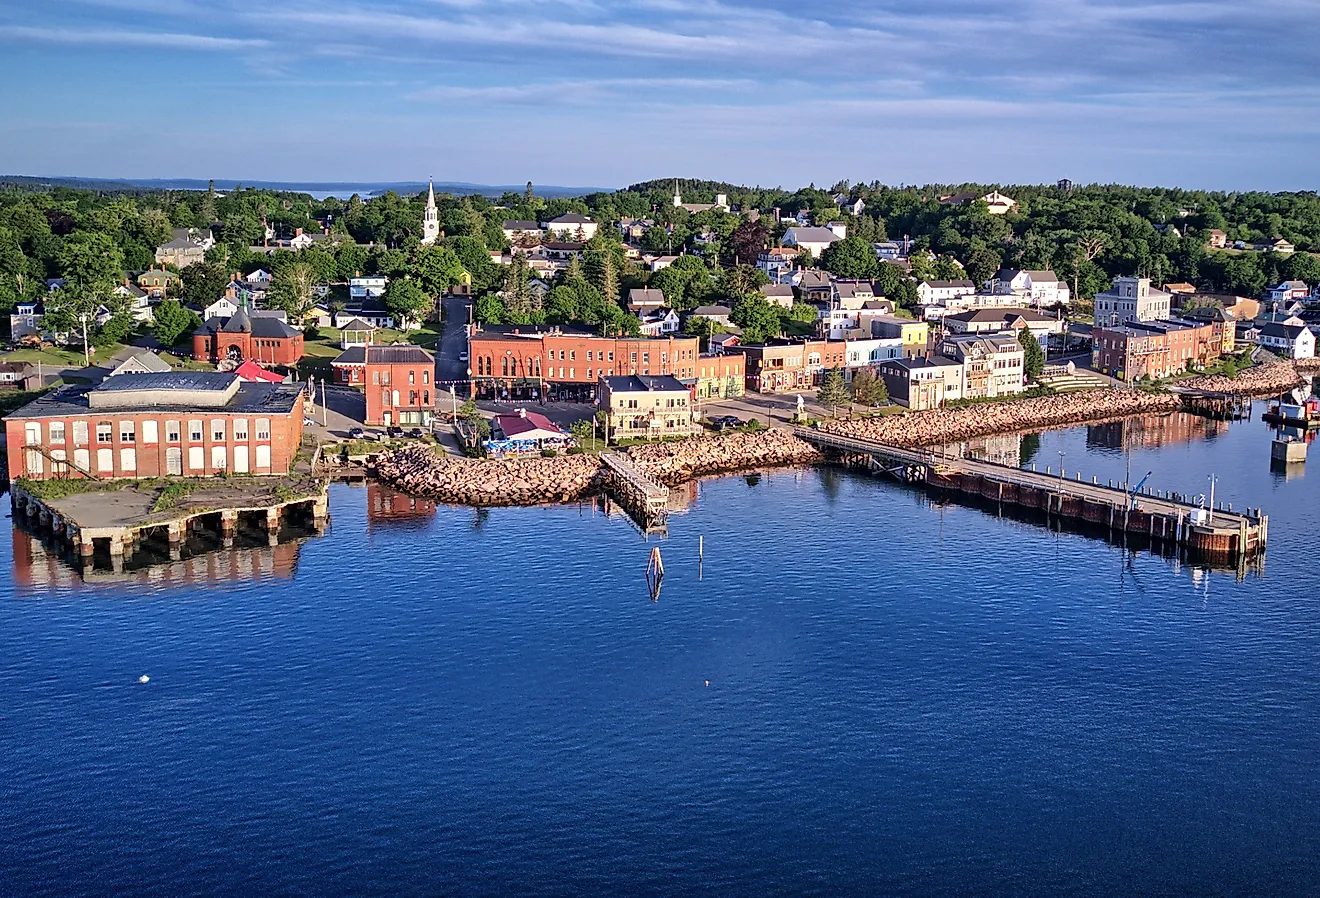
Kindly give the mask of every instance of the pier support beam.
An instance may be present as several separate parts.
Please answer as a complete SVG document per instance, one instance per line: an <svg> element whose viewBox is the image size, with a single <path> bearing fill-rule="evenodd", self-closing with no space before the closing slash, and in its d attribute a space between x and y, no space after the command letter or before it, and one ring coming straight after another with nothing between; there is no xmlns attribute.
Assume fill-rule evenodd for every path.
<svg viewBox="0 0 1320 898"><path fill-rule="evenodd" d="M167 524L167 535L169 556L171 561L180 561L187 522L175 521Z"/></svg>
<svg viewBox="0 0 1320 898"><path fill-rule="evenodd" d="M234 546L238 514L236 510L221 510L221 537L222 547L228 549Z"/></svg>
<svg viewBox="0 0 1320 898"><path fill-rule="evenodd" d="M280 507L273 507L266 509L266 528L268 539L268 545L273 547L278 545L278 538L280 523Z"/></svg>
<svg viewBox="0 0 1320 898"><path fill-rule="evenodd" d="M125 546L124 542L125 536L121 533L117 533L109 537L109 546L112 570L116 573L122 573L124 568L125 556Z"/></svg>
<svg viewBox="0 0 1320 898"><path fill-rule="evenodd" d="M326 528L328 520L328 495L321 495L314 500L312 507L314 528L319 533L323 532Z"/></svg>
<svg viewBox="0 0 1320 898"><path fill-rule="evenodd" d="M80 532L77 536L77 544L80 562L84 575L92 571L94 564L94 544L92 538Z"/></svg>

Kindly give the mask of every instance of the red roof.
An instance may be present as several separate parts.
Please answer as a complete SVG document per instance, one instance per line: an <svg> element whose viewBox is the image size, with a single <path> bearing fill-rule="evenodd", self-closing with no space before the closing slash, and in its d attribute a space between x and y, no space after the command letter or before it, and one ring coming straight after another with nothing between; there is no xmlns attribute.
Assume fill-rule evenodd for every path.
<svg viewBox="0 0 1320 898"><path fill-rule="evenodd" d="M513 438L519 435L536 431L545 431L561 436L565 433L556 425L543 415L533 412L527 412L525 417L518 414L504 414L496 416L497 422L507 438Z"/></svg>
<svg viewBox="0 0 1320 898"><path fill-rule="evenodd" d="M269 371L252 360L246 360L233 371L243 382L257 382L280 383L284 381L284 375Z"/></svg>

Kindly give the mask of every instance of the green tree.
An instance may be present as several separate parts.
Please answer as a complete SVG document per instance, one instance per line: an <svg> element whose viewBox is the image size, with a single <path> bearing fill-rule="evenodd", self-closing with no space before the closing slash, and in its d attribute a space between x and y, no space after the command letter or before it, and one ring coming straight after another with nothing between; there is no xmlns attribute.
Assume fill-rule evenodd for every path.
<svg viewBox="0 0 1320 898"><path fill-rule="evenodd" d="M414 279L408 278L399 278L390 282L383 297L385 308L395 317L400 330L409 330L414 323L424 318L432 307L433 301Z"/></svg>
<svg viewBox="0 0 1320 898"><path fill-rule="evenodd" d="M876 372L873 368L868 366L858 369L851 383L853 398L858 402L868 406L875 407L889 403L889 396L885 382Z"/></svg>
<svg viewBox="0 0 1320 898"><path fill-rule="evenodd" d="M274 273L271 286L267 294L266 303L269 308L284 311L291 322L298 324L302 322L314 304L317 281L316 273L312 266L300 261L282 266Z"/></svg>
<svg viewBox="0 0 1320 898"><path fill-rule="evenodd" d="M418 286L432 297L440 296L453 285L461 282L466 273L457 255L446 246L424 246L417 252L412 267L412 272L418 282Z"/></svg>
<svg viewBox="0 0 1320 898"><path fill-rule="evenodd" d="M166 299L157 306L154 312L153 333L162 346L171 347L178 343L183 336L189 335L201 325L200 317L177 301L172 299Z"/></svg>
<svg viewBox="0 0 1320 898"><path fill-rule="evenodd" d="M1019 334L1019 342L1024 350L1024 370L1028 379L1034 380L1040 376L1045 366L1045 355L1038 341L1029 328L1022 327Z"/></svg>
<svg viewBox="0 0 1320 898"><path fill-rule="evenodd" d="M79 231L66 238L60 250L59 259L62 275L71 286L103 296L113 289L123 276L123 253L109 235Z"/></svg>
<svg viewBox="0 0 1320 898"><path fill-rule="evenodd" d="M830 408L832 417L834 416L838 407L850 404L851 396L841 368L834 367L826 371L817 395L819 401Z"/></svg>
<svg viewBox="0 0 1320 898"><path fill-rule="evenodd" d="M742 329L742 342L746 344L761 344L773 339L781 334L782 326L778 312L764 297L757 295L744 298L732 312L732 321Z"/></svg>

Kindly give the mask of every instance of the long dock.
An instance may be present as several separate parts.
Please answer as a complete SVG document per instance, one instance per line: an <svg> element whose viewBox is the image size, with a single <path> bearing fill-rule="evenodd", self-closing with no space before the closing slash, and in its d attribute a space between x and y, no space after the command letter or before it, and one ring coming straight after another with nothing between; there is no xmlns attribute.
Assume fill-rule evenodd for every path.
<svg viewBox="0 0 1320 898"><path fill-rule="evenodd" d="M1111 532L1138 534L1153 540L1182 546L1214 559L1234 560L1251 558L1265 551L1268 532L1268 517L1260 508L1235 511L1228 507L1204 509L1187 497L1147 489L1132 495L1120 485L1099 483L1094 476L1088 483L1077 473L1071 478L962 457L942 455L928 450L911 450L807 428L794 428L797 435L843 463L876 471L883 471L908 482L923 483L930 488L967 494L1056 516L1108 527Z"/></svg>
<svg viewBox="0 0 1320 898"><path fill-rule="evenodd" d="M618 453L606 451L601 453L600 459L609 471L605 486L619 504L630 512L645 532L664 528L667 520L669 492L668 488L638 469L629 458Z"/></svg>

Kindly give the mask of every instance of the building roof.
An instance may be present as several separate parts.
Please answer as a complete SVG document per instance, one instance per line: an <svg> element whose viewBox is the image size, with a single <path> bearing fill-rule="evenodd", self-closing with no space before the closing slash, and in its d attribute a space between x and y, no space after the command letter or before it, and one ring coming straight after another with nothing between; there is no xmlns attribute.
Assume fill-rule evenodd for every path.
<svg viewBox="0 0 1320 898"><path fill-rule="evenodd" d="M703 305L692 310L691 314L700 317L727 317L732 314L732 310L728 306L720 305Z"/></svg>
<svg viewBox="0 0 1320 898"><path fill-rule="evenodd" d="M123 358L116 361L115 367L111 369L110 375L129 372L121 372L122 368L138 365L152 373L164 373L172 370L170 365L153 352L144 350L132 353Z"/></svg>
<svg viewBox="0 0 1320 898"><path fill-rule="evenodd" d="M1302 332L1309 329L1303 325L1291 325L1280 322L1265 322L1258 325L1261 335L1291 340L1295 340Z"/></svg>
<svg viewBox="0 0 1320 898"><path fill-rule="evenodd" d="M767 284L760 287L760 292L767 297L786 297L790 298L794 296L792 285L788 284Z"/></svg>
<svg viewBox="0 0 1320 898"><path fill-rule="evenodd" d="M588 216L573 212L568 212L550 221L551 225L576 224L595 223Z"/></svg>
<svg viewBox="0 0 1320 898"><path fill-rule="evenodd" d="M1017 317L1029 322L1054 322L1058 320L1054 317L1042 314L1034 310L1018 308L986 308L945 316L946 321L950 320L967 323L1004 323Z"/></svg>
<svg viewBox="0 0 1320 898"><path fill-rule="evenodd" d="M416 345L398 344L396 345L374 345L366 347L366 363L371 364L434 364L434 358L431 353Z"/></svg>
<svg viewBox="0 0 1320 898"><path fill-rule="evenodd" d="M283 383L285 376L268 370L249 358L236 368L233 373L245 382Z"/></svg>
<svg viewBox="0 0 1320 898"><path fill-rule="evenodd" d="M339 326L340 331L370 331L375 329L373 326L359 318L356 317Z"/></svg>
<svg viewBox="0 0 1320 898"><path fill-rule="evenodd" d="M629 305L655 304L664 305L668 304L662 290L655 288L644 287L646 288L633 288L629 291L628 298Z"/></svg>
<svg viewBox="0 0 1320 898"><path fill-rule="evenodd" d="M940 367L961 367L961 362L942 356L936 355L929 357L921 357L909 359L903 359L885 360L881 365L898 367L908 370L916 370Z"/></svg>
<svg viewBox="0 0 1320 898"><path fill-rule="evenodd" d="M602 378L612 393L623 392L687 392L687 387L675 377L671 375L619 375L617 376L607 376Z"/></svg>
<svg viewBox="0 0 1320 898"><path fill-rule="evenodd" d="M917 286L924 285L934 289L951 288L957 287L962 288L970 288L974 290L976 286L971 280L924 280Z"/></svg>
<svg viewBox="0 0 1320 898"><path fill-rule="evenodd" d="M798 244L807 243L823 243L830 244L841 239L835 232L825 227L807 227L795 226L787 229L784 236L784 241Z"/></svg>
<svg viewBox="0 0 1320 898"><path fill-rule="evenodd" d="M366 361L366 346L355 346L344 350L341 354L334 358L331 362L332 366L348 365L359 366L365 365Z"/></svg>
<svg viewBox="0 0 1320 898"><path fill-rule="evenodd" d="M515 413L496 415L493 422L507 439L540 439L566 436L565 432L543 415L535 412L527 411L521 414Z"/></svg>
<svg viewBox="0 0 1320 898"><path fill-rule="evenodd" d="M539 222L527 220L505 220L502 224L502 229L507 230L520 230L524 231L531 230L540 230Z"/></svg>
<svg viewBox="0 0 1320 898"><path fill-rule="evenodd" d="M5 419L22 419L79 416L102 412L116 407L116 394L125 396L124 408L130 408L135 412L166 411L177 410L181 415L202 409L277 415L291 412L304 389L302 383L236 383L235 374L177 371L170 374L126 374L111 378L96 386L66 386L52 391L7 415ZM189 393L225 393L237 387L223 406L190 404L178 401ZM136 393L138 400L143 396L158 395L160 402L131 401ZM89 398L94 395L99 397L94 407Z"/></svg>

